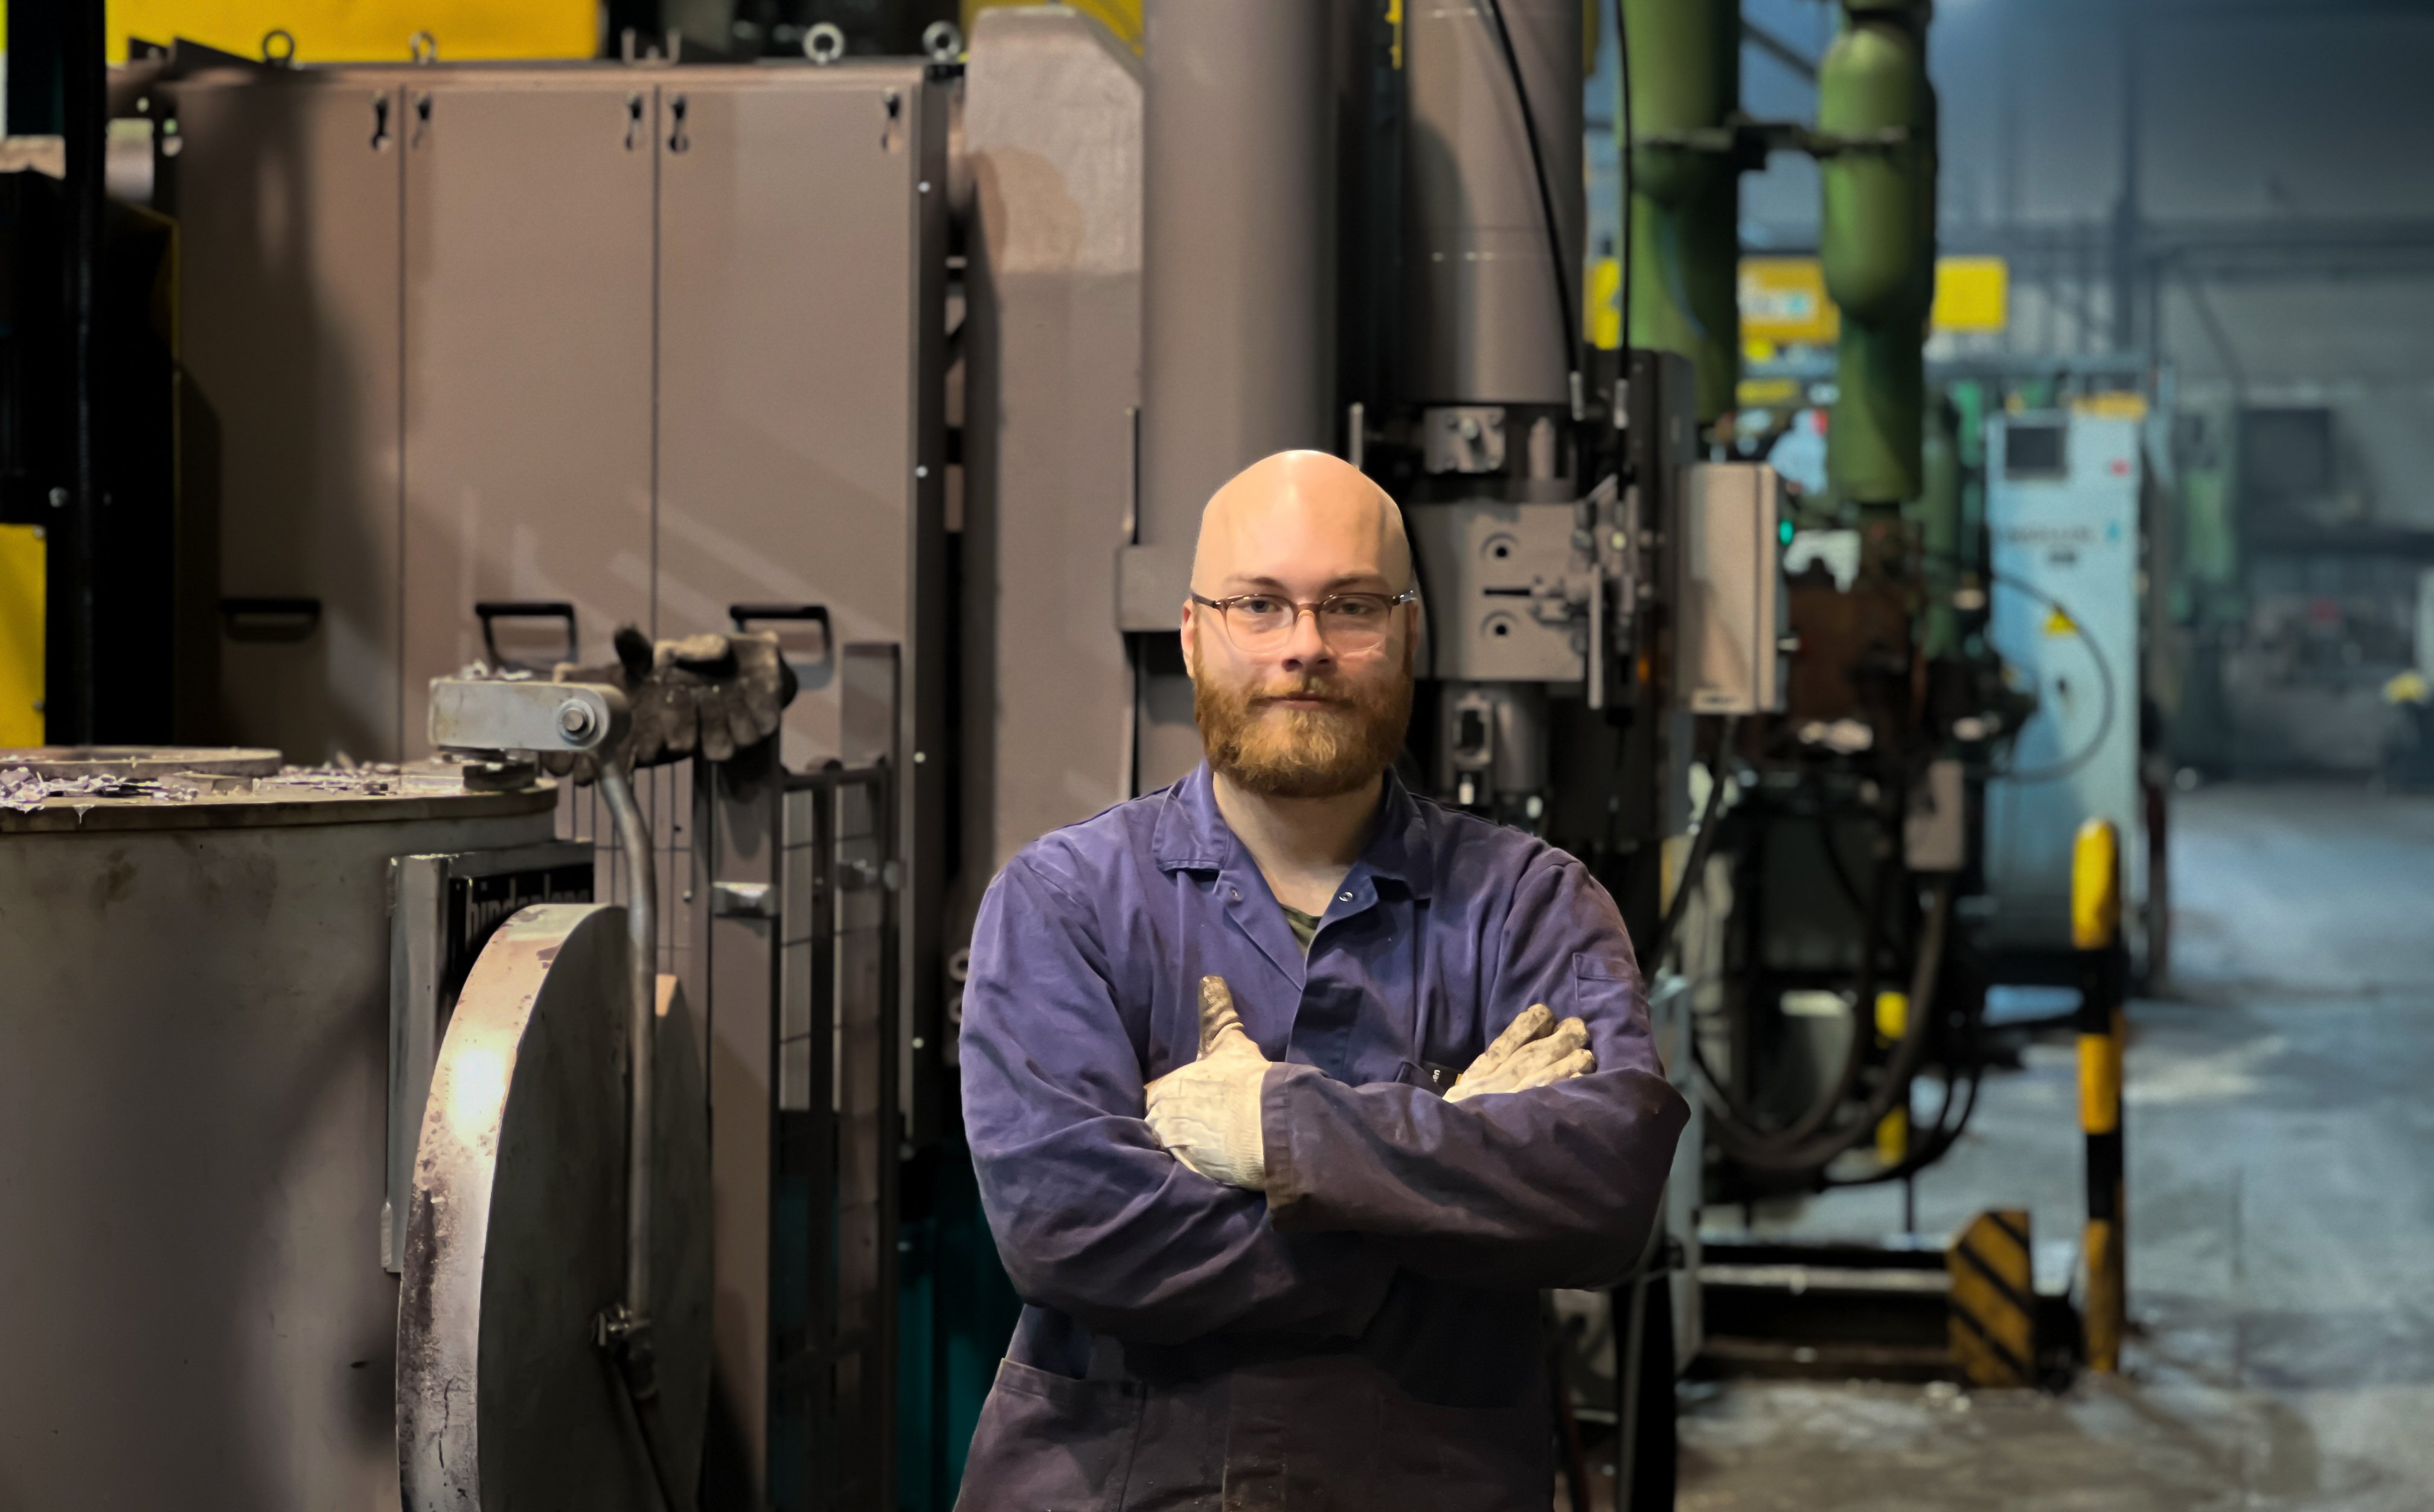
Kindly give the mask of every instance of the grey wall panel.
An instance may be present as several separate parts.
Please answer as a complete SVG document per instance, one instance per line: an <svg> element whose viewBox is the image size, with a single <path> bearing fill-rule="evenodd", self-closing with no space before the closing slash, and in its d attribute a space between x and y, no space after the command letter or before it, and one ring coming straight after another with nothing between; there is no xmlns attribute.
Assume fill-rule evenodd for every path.
<svg viewBox="0 0 2434 1512"><path fill-rule="evenodd" d="M170 161L181 246L180 319L186 492L192 505L218 510L221 592L231 599L306 599L319 604L317 626L294 613L255 613L220 624L221 738L278 748L297 762L399 757L406 720L400 684L399 381L400 95L390 74L321 80L212 75L164 87L178 116L181 152Z"/></svg>
<svg viewBox="0 0 2434 1512"><path fill-rule="evenodd" d="M965 538L965 903L976 904L980 887L1025 842L1129 797L1132 683L1116 621L1114 554L1126 538L1140 367L1141 65L1096 24L1069 9L985 11L975 27L963 131L976 196L969 241L968 414L964 453L969 481Z"/></svg>
<svg viewBox="0 0 2434 1512"><path fill-rule="evenodd" d="M576 606L584 660L605 659L618 623L651 624L653 220L656 118L651 83L630 73L500 70L407 91L404 284L404 679L409 711L420 708L416 690L482 654L477 600L558 600ZM564 650L560 627L529 623L502 627L502 653L545 664ZM407 719L408 752L423 750L420 719Z"/></svg>

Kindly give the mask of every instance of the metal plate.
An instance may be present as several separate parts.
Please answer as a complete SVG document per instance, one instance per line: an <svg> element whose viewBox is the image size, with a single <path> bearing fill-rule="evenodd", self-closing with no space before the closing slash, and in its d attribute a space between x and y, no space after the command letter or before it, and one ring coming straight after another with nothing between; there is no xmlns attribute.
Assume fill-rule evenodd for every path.
<svg viewBox="0 0 2434 1512"><path fill-rule="evenodd" d="M181 748L131 746L62 746L0 749L0 769L23 766L43 777L73 778L101 776L135 779L181 774L197 774L258 777L278 774L283 762L278 750L231 747Z"/></svg>
<svg viewBox="0 0 2434 1512"><path fill-rule="evenodd" d="M622 1006L627 945L622 911L608 905L556 904L526 908L499 929L470 975L435 1069L418 1151L399 1319L398 1427L403 1503L411 1511L560 1507L642 1512L656 1505L649 1471L609 1358L592 1344L592 1321L619 1297L623 1272L625 1079ZM697 1484L711 1368L707 1123L700 1068L675 980L662 976L658 1056L655 1330L660 1387L653 1416L676 1485Z"/></svg>

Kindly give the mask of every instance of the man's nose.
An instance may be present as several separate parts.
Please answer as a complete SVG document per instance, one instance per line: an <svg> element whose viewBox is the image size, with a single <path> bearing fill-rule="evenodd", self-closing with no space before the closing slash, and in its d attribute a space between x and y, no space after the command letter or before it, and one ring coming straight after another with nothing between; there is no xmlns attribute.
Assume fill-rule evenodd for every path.
<svg viewBox="0 0 2434 1512"><path fill-rule="evenodd" d="M1284 670L1296 671L1332 664L1334 658L1320 630L1317 610L1312 608L1298 611L1281 651L1280 665Z"/></svg>

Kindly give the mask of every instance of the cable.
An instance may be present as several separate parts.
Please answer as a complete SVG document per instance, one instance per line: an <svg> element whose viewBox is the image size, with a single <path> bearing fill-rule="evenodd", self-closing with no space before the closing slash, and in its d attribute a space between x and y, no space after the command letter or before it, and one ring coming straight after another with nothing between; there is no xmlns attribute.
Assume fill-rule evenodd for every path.
<svg viewBox="0 0 2434 1512"><path fill-rule="evenodd" d="M1950 918L1953 888L1950 877L1939 878L1913 969L1909 1021L1892 1059L1858 1118L1843 1129L1829 1132L1790 1151L1745 1138L1751 1132L1726 1117L1711 1122L1725 1154L1738 1164L1777 1174L1811 1174L1871 1136L1890 1108L1896 1091L1906 1090L1923 1060ZM1855 1016L1854 1034L1863 1033L1864 1023Z"/></svg>
<svg viewBox="0 0 2434 1512"><path fill-rule="evenodd" d="M1632 252L1634 173L1633 157L1632 94L1625 0L1613 0L1618 66L1617 117L1616 133L1618 151L1620 210L1617 222L1619 346L1623 376L1627 379L1634 262Z"/></svg>
<svg viewBox="0 0 2434 1512"><path fill-rule="evenodd" d="M1505 19L1501 0L1486 0L1486 13L1492 24L1522 121L1544 225L1568 369L1568 386L1576 388L1583 371L1580 345L1581 335L1572 299L1571 277L1530 95Z"/></svg>
<svg viewBox="0 0 2434 1512"><path fill-rule="evenodd" d="M2111 664L2095 638L2079 629L2080 621L2060 599L2025 580L1989 568L1985 570L1989 580L2023 593L2064 617L2079 634L2096 666L2102 694L2099 725L2083 747L2069 757L2031 772L2004 771L1992 774L2003 780L2022 783L2056 781L2073 774L2087 764L2100 750L2117 716L2118 690ZM1922 555L1922 560L1932 559L1963 571L1977 571L1976 564L1941 553Z"/></svg>
<svg viewBox="0 0 2434 1512"><path fill-rule="evenodd" d="M1739 727L1740 715L1727 715L1719 737L1709 793L1703 806L1698 831L1671 901L1647 954L1645 971L1652 971L1661 969L1691 894L1699 889L1706 859L1712 850L1725 782L1725 760Z"/></svg>

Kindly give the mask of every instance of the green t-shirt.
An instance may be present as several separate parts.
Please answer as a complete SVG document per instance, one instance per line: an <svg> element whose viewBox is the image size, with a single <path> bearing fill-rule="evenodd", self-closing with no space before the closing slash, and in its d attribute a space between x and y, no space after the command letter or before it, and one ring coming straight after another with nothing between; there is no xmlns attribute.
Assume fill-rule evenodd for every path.
<svg viewBox="0 0 2434 1512"><path fill-rule="evenodd" d="M1320 922L1320 918L1279 903L1290 927L1307 955L1311 948Z"/></svg>

